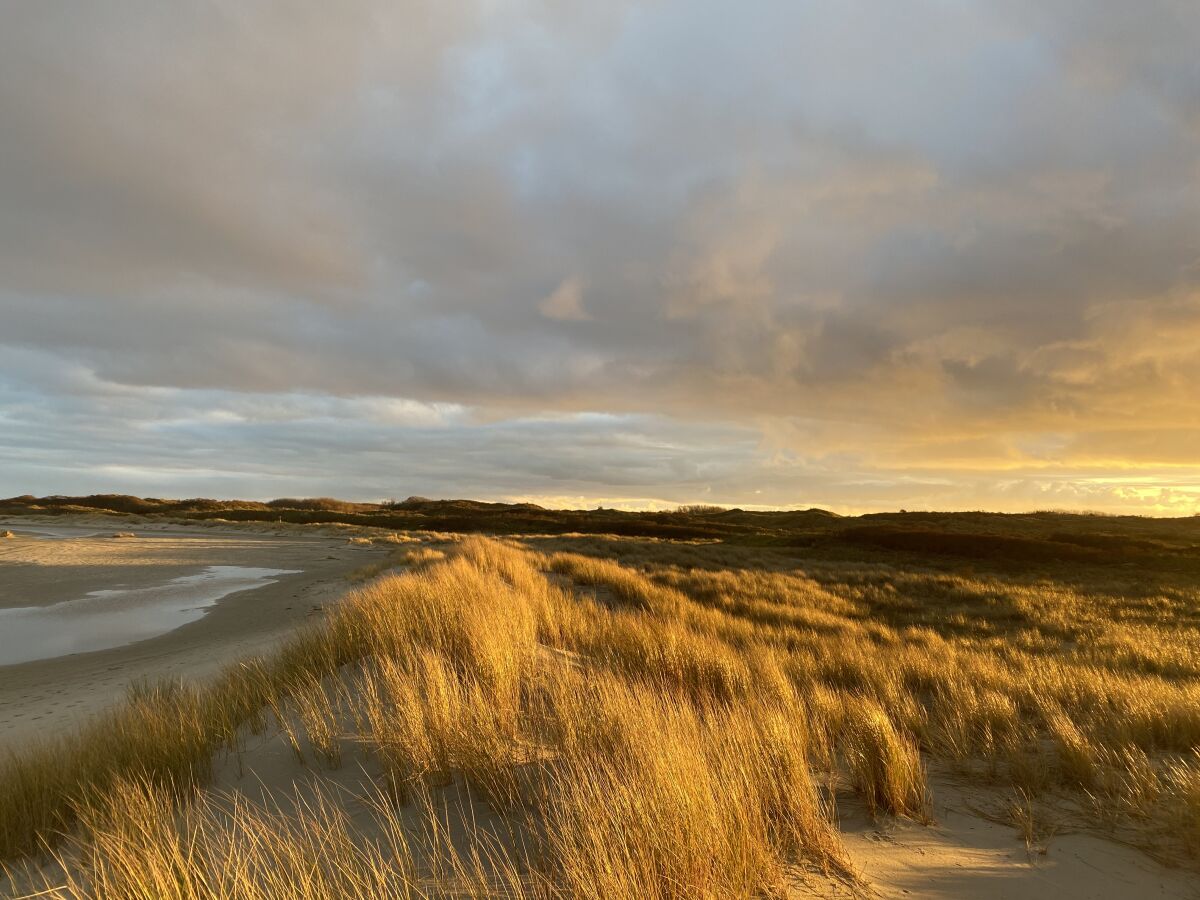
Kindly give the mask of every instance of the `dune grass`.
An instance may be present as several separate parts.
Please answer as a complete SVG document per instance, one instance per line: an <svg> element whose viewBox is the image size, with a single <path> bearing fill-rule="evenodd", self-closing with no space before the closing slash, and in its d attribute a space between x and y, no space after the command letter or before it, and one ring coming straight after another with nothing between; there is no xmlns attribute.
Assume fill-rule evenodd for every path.
<svg viewBox="0 0 1200 900"><path fill-rule="evenodd" d="M32 747L0 764L0 855L13 860L53 847L67 876L44 885L58 897L266 897L283 883L295 897L505 896L539 898L698 898L780 896L805 871L858 881L834 823L837 783L859 794L870 813L931 821L931 764L1010 789L1012 819L1032 842L1036 804L1057 792L1075 798L1096 828L1136 828L1137 840L1166 852L1193 852L1200 843L1200 692L1186 632L1196 621L1169 614L1188 605L1187 592L1138 605L1062 584L998 584L996 580L862 565L746 566L746 553L648 543L609 554L607 541L578 542L572 554L471 537L444 553L415 554L409 570L364 585L270 658L236 665L207 687L151 686L134 691L125 705L72 738ZM236 798L219 802L203 790L214 755L272 718L290 739L300 760L338 768L346 739L381 767L370 835L356 829L336 803L316 798L289 815ZM476 833L466 854L436 838L436 815L416 837L401 811L452 782L467 785L508 822L506 837ZM690 564L698 551L710 566Z"/></svg>
<svg viewBox="0 0 1200 900"><path fill-rule="evenodd" d="M897 734L891 772L902 771L919 746L925 759L984 784L1070 798L1087 809L1071 826L1119 829L1121 838L1181 860L1196 846L1195 801L1189 790L1200 748L1200 589L1193 580L1169 574L1148 582L1140 572L1114 578L1111 572L1081 570L1070 578L996 571L982 574L848 560L814 560L799 571L786 559L753 558L740 548L675 547L659 542L625 543L620 592L654 608L671 609L670 618L735 651L746 662L773 657L836 746L841 766L861 781L868 768L853 747L868 735L888 733L868 723L885 721ZM583 582L612 564L609 540L588 538L572 545L585 553L550 555L555 571L581 574ZM908 801L879 804L920 818L924 803L914 788ZM763 690L760 666L751 666L756 692ZM553 551L564 544L550 539L537 545ZM861 788L870 804L874 788Z"/></svg>

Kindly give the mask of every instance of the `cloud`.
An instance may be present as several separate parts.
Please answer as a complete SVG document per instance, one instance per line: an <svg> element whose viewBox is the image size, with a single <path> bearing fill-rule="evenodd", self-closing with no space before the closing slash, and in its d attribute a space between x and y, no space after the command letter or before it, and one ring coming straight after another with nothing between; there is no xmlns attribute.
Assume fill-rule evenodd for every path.
<svg viewBox="0 0 1200 900"><path fill-rule="evenodd" d="M51 474L96 430L152 434L146 410L256 468L279 437L277 415L312 423L334 414L348 437L437 433L447 493L668 499L708 488L737 503L769 489L773 502L894 503L1023 504L1048 496L1175 511L1187 499L1189 422L1200 421L1200 124L1195 57L1200 12L1181 2L1029 4L746 4L671 1L594 4L277 3L77 4L48 0L11 13L0 42L0 288L0 447L18 461L37 448ZM623 444L619 468L573 455L592 432L568 418L599 411L669 441L698 441L678 467L659 465L655 441ZM475 479L473 441L502 434L514 462ZM1092 479L1152 470L1169 493L1124 492ZM215 468L169 444L162 483L187 485L187 471ZM308 477L323 477L324 451L294 442L280 458ZM156 451L116 437L111 464L144 473ZM690 473L729 452L740 459L698 481ZM394 465L432 471L434 463L394 452ZM25 467L0 476L17 493L32 476ZM368 488L349 463L328 477ZM101 490L118 469L77 478ZM569 488L567 465L598 473ZM555 415L552 441L534 424ZM783 451L805 464L775 465Z"/></svg>
<svg viewBox="0 0 1200 900"><path fill-rule="evenodd" d="M563 321L588 321L592 318L584 308L582 300L583 296L583 286L578 278L568 278L561 282L555 290L540 302L539 311L548 318Z"/></svg>

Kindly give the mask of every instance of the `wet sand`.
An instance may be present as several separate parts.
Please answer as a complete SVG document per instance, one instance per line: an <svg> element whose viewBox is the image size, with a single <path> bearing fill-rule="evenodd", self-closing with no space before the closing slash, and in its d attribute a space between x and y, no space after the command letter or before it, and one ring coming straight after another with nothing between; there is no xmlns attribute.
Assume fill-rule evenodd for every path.
<svg viewBox="0 0 1200 900"><path fill-rule="evenodd" d="M294 628L346 593L348 573L373 561L381 551L347 544L346 537L332 534L260 533L239 529L57 522L45 524L16 519L0 524L17 535L0 541L0 629L19 620L43 620L62 611L64 629L86 628L87 620L74 612L103 605L124 610L126 626L135 603L146 603L129 637L168 628L164 633L109 648L0 666L0 750L17 747L32 737L60 734L121 698L130 681L166 677L205 678L233 660L267 651ZM174 603L171 591L224 576L229 593L213 587ZM176 611L179 623L158 621L166 605ZM136 537L112 537L118 531L132 531ZM215 572L212 567L239 567Z"/></svg>

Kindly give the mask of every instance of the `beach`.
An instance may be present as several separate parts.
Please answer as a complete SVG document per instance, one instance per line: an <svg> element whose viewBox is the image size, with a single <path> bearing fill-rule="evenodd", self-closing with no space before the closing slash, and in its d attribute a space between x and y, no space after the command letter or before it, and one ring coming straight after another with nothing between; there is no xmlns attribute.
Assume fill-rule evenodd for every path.
<svg viewBox="0 0 1200 900"><path fill-rule="evenodd" d="M131 525L92 517L63 522L18 520L0 524L0 531L11 530L15 537L0 540L0 749L16 747L31 738L62 734L120 698L131 682L169 678L199 679L210 675L232 661L266 652L282 637L338 599L349 587L345 576L373 559L372 547L349 544L343 535L163 524ZM97 624L107 629L106 648L70 653L71 646L95 643ZM59 635L44 634L49 623L61 623ZM32 640L14 637L17 621Z"/></svg>

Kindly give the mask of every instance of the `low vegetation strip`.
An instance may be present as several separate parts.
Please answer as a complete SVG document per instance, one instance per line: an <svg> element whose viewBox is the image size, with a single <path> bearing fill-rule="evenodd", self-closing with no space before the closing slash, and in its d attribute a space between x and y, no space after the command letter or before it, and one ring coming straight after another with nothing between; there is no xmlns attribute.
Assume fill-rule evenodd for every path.
<svg viewBox="0 0 1200 900"><path fill-rule="evenodd" d="M859 881L833 823L840 792L853 790L875 815L930 820L929 766L946 767L1020 797L1027 831L1044 801L1071 797L1075 826L1106 830L1183 861L1200 849L1200 683L1194 592L1176 600L1190 614L1173 617L1170 597L1141 605L1058 585L1018 585L944 573L818 562L800 570L741 549L590 539L514 543L471 537L449 555L414 558L411 571L370 582L267 660L247 661L206 687L141 687L123 707L71 739L31 748L0 765L0 854L13 861L50 848L61 865L38 889L61 898L208 898L333 897L714 898L780 896L805 872ZM332 799L315 798L288 814L205 792L214 755L266 727L282 728L301 759L330 770L342 765L345 742L377 768L369 834ZM402 813L450 784L466 784L508 823L503 831L476 834L467 852L441 839L433 811L418 835Z"/></svg>
<svg viewBox="0 0 1200 900"><path fill-rule="evenodd" d="M894 550L923 555L938 554L981 560L998 560L1029 563L1081 563L1089 565L1109 565L1174 562L1182 555L1200 559L1200 547L1189 545L1180 546L1111 535L1056 533L1043 537L963 532L887 525L849 527L837 533L838 539L846 543Z"/></svg>
<svg viewBox="0 0 1200 900"><path fill-rule="evenodd" d="M1200 515L1169 519L1054 512L1022 514L915 512L879 513L847 518L822 509L788 510L748 510L693 504L666 511L629 511L600 507L593 509L549 509L530 503L501 503L466 500L435 500L419 497L376 503L354 502L328 498L281 498L267 502L197 498L176 500L104 494L81 497L28 495L0 500L0 517L96 515L146 521L250 522L301 525L338 524L363 528L501 535L577 534L716 541L745 545L820 548L843 554L883 548L918 554L946 554L986 561L1025 564L1119 562L1155 569L1165 564L1200 571Z"/></svg>

